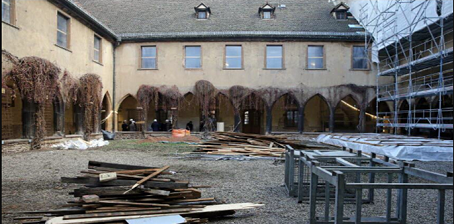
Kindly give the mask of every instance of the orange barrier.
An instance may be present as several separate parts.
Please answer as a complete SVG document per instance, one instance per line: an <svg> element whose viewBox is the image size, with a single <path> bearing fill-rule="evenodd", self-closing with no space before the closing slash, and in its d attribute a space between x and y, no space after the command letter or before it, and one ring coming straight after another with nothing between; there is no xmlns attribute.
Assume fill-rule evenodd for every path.
<svg viewBox="0 0 454 224"><path fill-rule="evenodd" d="M186 135L186 130L184 129L175 129L173 130L172 131L172 137L185 137Z"/></svg>

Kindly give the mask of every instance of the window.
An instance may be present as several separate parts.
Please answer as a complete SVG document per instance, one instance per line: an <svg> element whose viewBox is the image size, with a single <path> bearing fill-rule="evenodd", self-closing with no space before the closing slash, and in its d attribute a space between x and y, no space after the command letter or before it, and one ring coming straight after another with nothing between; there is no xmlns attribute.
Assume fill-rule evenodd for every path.
<svg viewBox="0 0 454 224"><path fill-rule="evenodd" d="M347 18L347 11L339 11L337 12L336 13L336 19L341 20L346 20Z"/></svg>
<svg viewBox="0 0 454 224"><path fill-rule="evenodd" d="M242 67L242 46L226 46L226 50L225 61L225 68L228 69L241 69Z"/></svg>
<svg viewBox="0 0 454 224"><path fill-rule="evenodd" d="M196 69L201 68L201 47L199 46L186 46L185 49L185 67L188 69Z"/></svg>
<svg viewBox="0 0 454 224"><path fill-rule="evenodd" d="M259 8L259 13L261 18L264 19L273 19L274 17L274 13L276 8L271 5L268 3L266 3L266 4L260 7Z"/></svg>
<svg viewBox="0 0 454 224"><path fill-rule="evenodd" d="M288 110L286 111L285 126L288 127L296 127L298 124L298 111L296 110Z"/></svg>
<svg viewBox="0 0 454 224"><path fill-rule="evenodd" d="M69 48L69 18L65 16L60 13L58 13L57 18L57 45L65 48Z"/></svg>
<svg viewBox="0 0 454 224"><path fill-rule="evenodd" d="M271 11L266 11L264 12L263 13L263 19L271 19Z"/></svg>
<svg viewBox="0 0 454 224"><path fill-rule="evenodd" d="M309 46L308 49L308 63L307 68L310 69L324 69L324 46Z"/></svg>
<svg viewBox="0 0 454 224"><path fill-rule="evenodd" d="M202 11L198 12L197 16L198 14L198 19L207 19L207 15L206 11Z"/></svg>
<svg viewBox="0 0 454 224"><path fill-rule="evenodd" d="M156 57L157 53L156 46L145 46L141 48L142 53L141 54L141 68L146 69L155 69L157 68L156 64Z"/></svg>
<svg viewBox="0 0 454 224"><path fill-rule="evenodd" d="M202 3L195 7L194 7L196 14L196 18L199 19L205 20L206 18L207 20L211 13L211 11L210 7L206 6L206 5Z"/></svg>
<svg viewBox="0 0 454 224"><path fill-rule="evenodd" d="M95 35L94 38L94 61L99 62L101 62L102 58L102 40L99 36Z"/></svg>
<svg viewBox="0 0 454 224"><path fill-rule="evenodd" d="M281 46L267 46L266 51L266 68L269 69L282 69L283 67L283 47Z"/></svg>
<svg viewBox="0 0 454 224"><path fill-rule="evenodd" d="M11 1L13 0L2 0L2 21L7 23L11 23L12 21L12 3Z"/></svg>
<svg viewBox="0 0 454 224"><path fill-rule="evenodd" d="M365 47L363 46L354 46L353 48L353 52L352 59L353 69L362 70L366 70L370 67L368 67L368 62L367 51Z"/></svg>
<svg viewBox="0 0 454 224"><path fill-rule="evenodd" d="M347 20L350 13L349 12L350 7L345 3L343 1L335 6L331 12L334 18L338 20Z"/></svg>

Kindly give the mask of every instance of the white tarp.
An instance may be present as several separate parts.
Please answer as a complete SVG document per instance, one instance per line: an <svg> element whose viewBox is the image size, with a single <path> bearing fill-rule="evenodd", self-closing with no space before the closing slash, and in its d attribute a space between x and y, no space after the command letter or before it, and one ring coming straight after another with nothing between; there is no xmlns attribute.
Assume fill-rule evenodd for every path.
<svg viewBox="0 0 454 224"><path fill-rule="evenodd" d="M95 148L104 146L109 145L109 141L105 141L101 138L96 140L97 139L92 140L88 142L80 138L79 138L75 140L69 140L62 143L56 144L51 146L52 148L65 149L72 149L85 150L89 148Z"/></svg>
<svg viewBox="0 0 454 224"><path fill-rule="evenodd" d="M371 33L375 40L373 48L373 61L378 62L377 52L395 41L406 36L412 32L418 31L436 22L441 18L451 15L453 12L453 0L442 0L443 4L441 10L441 17L437 13L437 0L423 0L405 1L401 2L394 0L346 0L350 7L350 11L353 15L367 31ZM396 37L397 32L402 35Z"/></svg>
<svg viewBox="0 0 454 224"><path fill-rule="evenodd" d="M421 161L453 161L453 147L429 146L394 146L392 145L376 146L370 144L378 144L380 142L374 142L370 140L371 135L369 134L353 136L346 135L345 137L326 134L318 135L317 142L344 147L355 150L359 150L368 153L375 153L379 155L386 156L396 160L406 160L410 161L414 160ZM452 143L452 141L440 141L440 142ZM367 142L368 144L363 144L360 142Z"/></svg>

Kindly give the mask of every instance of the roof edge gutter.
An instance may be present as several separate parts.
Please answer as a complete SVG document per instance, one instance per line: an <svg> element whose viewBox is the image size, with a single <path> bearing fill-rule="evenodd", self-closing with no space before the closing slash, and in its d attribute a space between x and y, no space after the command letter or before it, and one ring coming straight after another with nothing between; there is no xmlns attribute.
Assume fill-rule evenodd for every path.
<svg viewBox="0 0 454 224"><path fill-rule="evenodd" d="M286 38L309 39L338 40L363 40L366 33L362 32L291 32L276 32L272 31L268 32L254 31L235 31L233 32L167 32L145 33L127 33L119 35L123 41L136 41L153 40L176 39L205 38Z"/></svg>
<svg viewBox="0 0 454 224"><path fill-rule="evenodd" d="M57 1L57 2L62 4L79 15L80 16L85 19L98 29L102 30L104 32L118 42L121 41L121 37L115 33L115 32L91 15L84 9L79 6L75 3L69 0L59 0L61 1Z"/></svg>

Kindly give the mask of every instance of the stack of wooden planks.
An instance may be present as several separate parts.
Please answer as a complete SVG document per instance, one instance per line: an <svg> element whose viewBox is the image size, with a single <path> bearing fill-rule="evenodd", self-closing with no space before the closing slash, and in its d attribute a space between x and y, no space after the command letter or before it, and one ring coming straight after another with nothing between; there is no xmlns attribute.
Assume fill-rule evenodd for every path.
<svg viewBox="0 0 454 224"><path fill-rule="evenodd" d="M214 155L248 156L265 157L282 157L285 152L285 145L289 145L295 148L301 149L304 148L320 148L315 146L307 146L302 144L297 140L289 140L287 136L260 135L256 134L250 134L230 132L217 132L212 134L213 140L204 142L198 146L198 149L194 152L199 152Z"/></svg>
<svg viewBox="0 0 454 224"><path fill-rule="evenodd" d="M81 175L74 178L62 177L62 183L72 183L84 185L69 193L76 198L70 201L60 209L40 211L20 212L32 216L16 218L27 224L38 223L57 224L76 223L124 223L128 220L133 219L172 215L180 215L186 219L186 223L207 223L209 218L234 214L235 210L250 209L263 206L259 204L220 204L213 198L203 198L200 189L208 186L193 186L187 181L176 180L170 176L175 173L168 170L170 166L158 167L137 166L90 161L87 170L81 171ZM40 214L46 214L43 216L35 216Z"/></svg>

